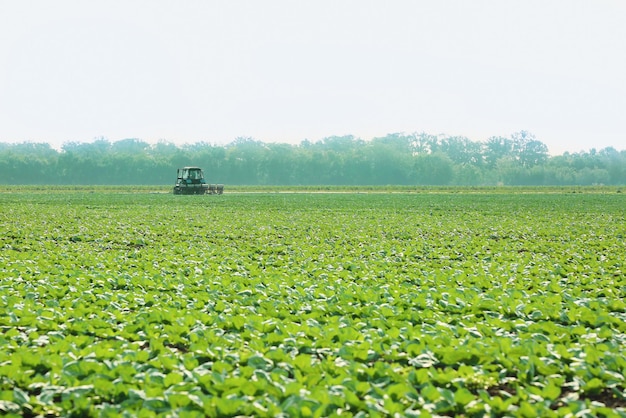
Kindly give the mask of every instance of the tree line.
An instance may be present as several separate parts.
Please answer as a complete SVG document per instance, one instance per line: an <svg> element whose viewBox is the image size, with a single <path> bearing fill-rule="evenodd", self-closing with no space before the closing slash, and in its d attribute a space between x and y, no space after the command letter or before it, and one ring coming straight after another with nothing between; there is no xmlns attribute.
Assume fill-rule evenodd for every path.
<svg viewBox="0 0 626 418"><path fill-rule="evenodd" d="M153 144L134 138L111 142L103 137L89 143L67 142L58 151L45 143L0 144L0 184L99 185L161 185L174 184L176 168L187 166L201 166L208 181L234 185L563 185L626 185L626 150L619 151L611 147L555 156L549 156L547 146L527 131L519 131L508 137L493 136L484 141L473 141L461 136L432 135L427 133L391 134L366 141L353 136L331 136L315 142L304 140L298 144L266 143L250 138L241 137L226 145L216 145L204 142L179 146L165 141Z"/></svg>

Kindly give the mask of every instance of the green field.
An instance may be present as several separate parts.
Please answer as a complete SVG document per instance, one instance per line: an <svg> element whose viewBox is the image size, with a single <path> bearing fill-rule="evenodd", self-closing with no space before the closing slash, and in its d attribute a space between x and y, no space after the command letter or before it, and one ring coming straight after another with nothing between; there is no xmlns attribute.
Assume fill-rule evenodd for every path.
<svg viewBox="0 0 626 418"><path fill-rule="evenodd" d="M626 196L619 189L519 190L436 189L323 193L226 193L221 196L178 196L141 189L18 189L5 186L0 195L0 416L273 416L626 416Z"/></svg>

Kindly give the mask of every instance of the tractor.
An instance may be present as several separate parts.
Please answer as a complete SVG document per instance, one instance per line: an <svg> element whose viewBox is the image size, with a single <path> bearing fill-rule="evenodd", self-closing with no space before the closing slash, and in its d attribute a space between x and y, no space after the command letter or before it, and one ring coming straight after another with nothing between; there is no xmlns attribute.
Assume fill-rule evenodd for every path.
<svg viewBox="0 0 626 418"><path fill-rule="evenodd" d="M177 169L177 178L176 183L173 189L173 194L223 194L224 186L223 184L207 184L204 178L203 170L198 167L186 167Z"/></svg>

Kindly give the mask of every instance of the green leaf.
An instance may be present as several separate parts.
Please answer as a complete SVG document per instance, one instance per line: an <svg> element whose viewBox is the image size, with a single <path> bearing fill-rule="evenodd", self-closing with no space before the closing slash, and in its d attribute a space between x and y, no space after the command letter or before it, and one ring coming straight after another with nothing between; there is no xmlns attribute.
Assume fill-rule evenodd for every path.
<svg viewBox="0 0 626 418"><path fill-rule="evenodd" d="M454 392L454 402L460 405L464 406L476 399L476 396L469 391L468 389L464 388L460 388Z"/></svg>
<svg viewBox="0 0 626 418"><path fill-rule="evenodd" d="M523 400L520 404L518 412L519 415L526 418L535 418L539 415L535 407L528 402L524 401Z"/></svg>
<svg viewBox="0 0 626 418"><path fill-rule="evenodd" d="M605 387L604 383L601 379L597 378L592 378L592 379L585 383L583 389L585 393L597 393Z"/></svg>
<svg viewBox="0 0 626 418"><path fill-rule="evenodd" d="M428 401L431 402L435 402L442 398L441 394L437 388L432 385L429 384L422 388L420 392L423 397Z"/></svg>
<svg viewBox="0 0 626 418"><path fill-rule="evenodd" d="M178 384L182 382L184 378L182 374L178 372L169 372L165 377L163 383L166 387L170 387L170 386Z"/></svg>
<svg viewBox="0 0 626 418"><path fill-rule="evenodd" d="M311 368L312 360L312 356L308 354L299 354L294 358L293 362L294 366L298 368L300 370L305 372Z"/></svg>
<svg viewBox="0 0 626 418"><path fill-rule="evenodd" d="M269 370L273 367L273 362L272 362L261 355L257 354L254 355L248 358L247 363L247 364L255 369Z"/></svg>
<svg viewBox="0 0 626 418"><path fill-rule="evenodd" d="M361 410L366 408L366 405L364 401L352 391L346 388L343 388L343 395L345 398L346 402L357 410Z"/></svg>
<svg viewBox="0 0 626 418"><path fill-rule="evenodd" d="M557 386L551 379L543 389L542 391L542 395L545 399L554 400L555 400L559 398L561 394L561 390L560 386Z"/></svg>
<svg viewBox="0 0 626 418"><path fill-rule="evenodd" d="M24 405L29 403L30 402L30 398L28 394L23 390L17 387L16 386L13 390L13 401L19 405Z"/></svg>
<svg viewBox="0 0 626 418"><path fill-rule="evenodd" d="M215 405L220 416L234 416L238 412L240 408L244 403L244 401L239 399L215 398L214 401Z"/></svg>

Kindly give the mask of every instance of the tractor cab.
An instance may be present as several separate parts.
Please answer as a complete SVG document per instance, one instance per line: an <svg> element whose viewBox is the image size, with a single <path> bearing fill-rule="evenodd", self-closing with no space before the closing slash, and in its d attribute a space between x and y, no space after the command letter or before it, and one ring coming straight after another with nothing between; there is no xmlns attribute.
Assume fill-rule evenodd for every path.
<svg viewBox="0 0 626 418"><path fill-rule="evenodd" d="M204 175L202 169L195 167L186 167L178 170L178 178L185 181L187 184L192 183L204 183Z"/></svg>

